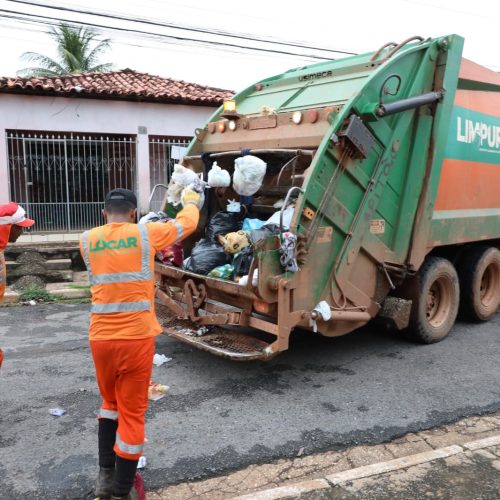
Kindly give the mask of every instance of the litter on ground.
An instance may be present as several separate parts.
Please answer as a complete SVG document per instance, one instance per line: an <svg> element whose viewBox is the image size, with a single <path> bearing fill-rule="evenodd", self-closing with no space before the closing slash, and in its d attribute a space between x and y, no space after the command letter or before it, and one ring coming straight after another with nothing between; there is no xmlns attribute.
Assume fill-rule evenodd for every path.
<svg viewBox="0 0 500 500"><path fill-rule="evenodd" d="M67 411L61 408L52 408L48 410L51 415L59 417L64 415L66 412Z"/></svg>
<svg viewBox="0 0 500 500"><path fill-rule="evenodd" d="M166 356L163 354L158 354L156 353L153 358L153 364L158 367L172 360L173 359Z"/></svg>
<svg viewBox="0 0 500 500"><path fill-rule="evenodd" d="M163 398L166 394L170 388L169 386L161 384L153 383L155 382L151 381L148 390L148 396L149 400L153 401L157 401Z"/></svg>

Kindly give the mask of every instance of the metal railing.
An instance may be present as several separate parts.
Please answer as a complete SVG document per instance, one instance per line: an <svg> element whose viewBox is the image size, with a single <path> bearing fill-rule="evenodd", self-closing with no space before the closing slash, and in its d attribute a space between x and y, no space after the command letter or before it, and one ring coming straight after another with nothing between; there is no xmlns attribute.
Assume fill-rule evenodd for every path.
<svg viewBox="0 0 500 500"><path fill-rule="evenodd" d="M174 165L179 162L184 155L186 149L191 139L182 137L150 136L149 139L150 175L150 180L151 188L158 184L168 185ZM154 212L162 209L162 203L165 193L165 189L156 189L151 199L150 207Z"/></svg>
<svg viewBox="0 0 500 500"><path fill-rule="evenodd" d="M136 191L136 136L80 135L69 133L7 131L7 148L11 199L23 205L30 216L37 222L33 232L56 232L79 231L102 224L101 211L106 193L113 188L122 187Z"/></svg>

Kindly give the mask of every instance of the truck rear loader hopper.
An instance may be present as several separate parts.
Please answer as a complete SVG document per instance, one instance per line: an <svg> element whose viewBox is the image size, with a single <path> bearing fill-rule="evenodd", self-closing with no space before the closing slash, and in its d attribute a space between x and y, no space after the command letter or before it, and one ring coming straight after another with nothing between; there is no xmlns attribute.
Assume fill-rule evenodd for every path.
<svg viewBox="0 0 500 500"><path fill-rule="evenodd" d="M258 269L258 283L243 285L158 264L157 313L168 335L215 354L238 360L268 359L288 348L290 332L296 327L314 330L326 336L339 336L358 328L374 318L399 330L411 338L424 343L438 342L450 332L459 311L473 320L484 321L495 315L500 299L500 75L462 58L463 38L453 35L433 39L411 38L399 44L389 43L375 52L291 70L253 85L234 96L235 110L219 109L202 129L198 130L181 164L202 173L207 156L232 173L235 159L249 151L269 165L262 187L254 196L252 211L265 217L277 209L272 206L279 200L295 203L290 231L297 235L296 256L301 270L285 273L280 263L281 232L256 243L249 276ZM239 195L229 189L215 189L202 214L199 231L214 212ZM331 311L327 318L315 309L319 302L326 301Z"/></svg>

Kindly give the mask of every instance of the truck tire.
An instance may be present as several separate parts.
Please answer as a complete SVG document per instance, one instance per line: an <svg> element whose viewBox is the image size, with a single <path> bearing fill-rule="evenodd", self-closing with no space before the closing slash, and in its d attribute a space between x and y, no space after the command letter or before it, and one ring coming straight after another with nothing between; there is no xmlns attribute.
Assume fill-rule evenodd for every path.
<svg viewBox="0 0 500 500"><path fill-rule="evenodd" d="M500 304L500 251L494 247L479 247L473 249L466 253L458 269L460 284L461 297L460 304L460 313L463 318L477 322L482 322L490 320L495 314Z"/></svg>
<svg viewBox="0 0 500 500"><path fill-rule="evenodd" d="M438 342L445 338L452 329L458 313L460 293L458 275L452 263L446 259L439 257L428 257L421 267L416 278L417 282L411 298L413 302L409 326L406 332L407 337L420 343L429 344Z"/></svg>

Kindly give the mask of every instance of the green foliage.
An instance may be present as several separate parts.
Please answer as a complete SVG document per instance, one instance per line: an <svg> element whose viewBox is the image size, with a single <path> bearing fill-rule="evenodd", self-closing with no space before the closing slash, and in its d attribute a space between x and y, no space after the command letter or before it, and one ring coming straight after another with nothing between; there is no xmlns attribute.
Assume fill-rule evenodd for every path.
<svg viewBox="0 0 500 500"><path fill-rule="evenodd" d="M19 297L19 302L28 302L32 300L39 302L50 302L54 301L54 297L44 288L39 287L34 285L23 290Z"/></svg>
<svg viewBox="0 0 500 500"><path fill-rule="evenodd" d="M99 63L99 58L105 51L110 49L110 38L97 42L98 33L91 29L82 27L78 28L61 23L57 28L52 27L48 33L57 45L58 61L44 55L34 52L25 52L20 58L29 63L35 63L37 67L23 68L16 73L20 76L27 77L37 76L46 77L82 73L111 71L113 65L109 63Z"/></svg>

